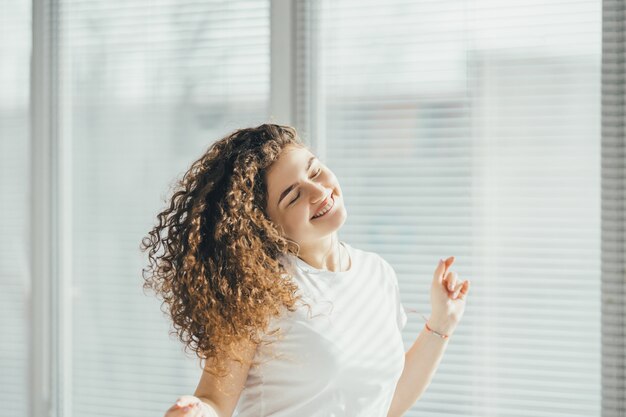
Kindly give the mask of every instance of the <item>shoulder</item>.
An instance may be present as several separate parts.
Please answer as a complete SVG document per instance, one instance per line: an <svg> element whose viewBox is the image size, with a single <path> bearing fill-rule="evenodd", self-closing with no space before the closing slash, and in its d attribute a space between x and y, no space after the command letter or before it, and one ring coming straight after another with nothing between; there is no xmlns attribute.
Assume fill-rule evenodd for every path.
<svg viewBox="0 0 626 417"><path fill-rule="evenodd" d="M355 260L360 264L377 265L383 269L387 272L395 272L393 268L389 262L381 255L373 251L369 251L357 248L349 244L351 250L351 254L355 257Z"/></svg>
<svg viewBox="0 0 626 417"><path fill-rule="evenodd" d="M399 288L397 273L391 263L381 255L372 251L366 251L356 249L366 261L362 261L365 264L369 263L368 268L370 272L378 271L377 275L381 276L381 280L392 288Z"/></svg>

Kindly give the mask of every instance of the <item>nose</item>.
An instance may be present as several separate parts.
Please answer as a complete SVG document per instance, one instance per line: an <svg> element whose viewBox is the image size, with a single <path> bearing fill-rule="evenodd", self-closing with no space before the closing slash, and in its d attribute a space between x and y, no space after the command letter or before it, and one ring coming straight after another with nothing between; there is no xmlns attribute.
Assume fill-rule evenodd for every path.
<svg viewBox="0 0 626 417"><path fill-rule="evenodd" d="M311 193L312 197L312 202L313 204L317 204L322 203L325 198L331 193L330 192L327 188L320 184L314 184L315 191Z"/></svg>

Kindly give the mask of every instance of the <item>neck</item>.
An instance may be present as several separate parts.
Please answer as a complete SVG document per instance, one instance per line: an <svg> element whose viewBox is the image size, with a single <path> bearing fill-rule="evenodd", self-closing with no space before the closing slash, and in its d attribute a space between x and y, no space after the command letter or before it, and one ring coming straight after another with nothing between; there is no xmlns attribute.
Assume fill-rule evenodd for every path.
<svg viewBox="0 0 626 417"><path fill-rule="evenodd" d="M340 245L336 232L331 235L317 242L305 245L301 244L298 257L310 265L316 268L336 272L345 270L346 257L344 247Z"/></svg>

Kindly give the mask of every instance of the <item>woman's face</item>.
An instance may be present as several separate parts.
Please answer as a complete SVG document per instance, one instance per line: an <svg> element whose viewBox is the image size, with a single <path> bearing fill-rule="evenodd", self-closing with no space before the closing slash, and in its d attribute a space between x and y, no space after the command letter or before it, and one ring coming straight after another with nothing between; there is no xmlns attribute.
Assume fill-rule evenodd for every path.
<svg viewBox="0 0 626 417"><path fill-rule="evenodd" d="M315 157L308 149L290 145L285 148L279 157L272 165L266 174L266 182L268 189L268 205L266 209L271 220L282 228L286 237L302 245L313 243L324 239L340 228L348 217L343 201L342 192L336 177L331 170ZM332 207L320 217L313 217L327 209Z"/></svg>

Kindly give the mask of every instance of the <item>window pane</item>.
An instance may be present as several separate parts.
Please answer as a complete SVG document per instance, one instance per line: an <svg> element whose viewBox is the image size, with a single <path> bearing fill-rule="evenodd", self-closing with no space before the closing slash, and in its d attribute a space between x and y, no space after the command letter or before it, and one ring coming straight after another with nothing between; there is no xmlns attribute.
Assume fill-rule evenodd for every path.
<svg viewBox="0 0 626 417"><path fill-rule="evenodd" d="M28 407L28 379L29 371L28 360L29 320L28 299L30 286L29 265L29 234L30 208L28 191L30 186L29 107L30 82L29 77L32 40L31 29L31 3L26 1L4 0L0 6L0 235L0 328L2 332L0 339L0 400L3 415L26 416Z"/></svg>
<svg viewBox="0 0 626 417"><path fill-rule="evenodd" d="M392 1L323 0L317 9L303 0L299 38L313 57L300 68L303 91L311 89L319 101L309 105L303 121L321 120L325 159L338 176L344 190L348 218L341 232L347 242L382 254L397 270L404 305L429 316L431 278L439 257L457 256L453 270L473 283L465 315L428 390L407 416L600 416L600 113L601 1ZM412 314L404 332L407 349L425 325L419 314Z"/></svg>
<svg viewBox="0 0 626 417"><path fill-rule="evenodd" d="M160 313L158 300L151 294L143 295L141 271L147 261L138 249L141 239L152 227L168 193L168 186L216 139L236 128L263 123L269 114L269 1L215 1L191 2L168 0L155 2L91 1L61 1L61 71L63 136L71 144L72 182L71 187L74 302L73 307L73 414L89 416L161 416L179 395L193 393L200 376L198 361L183 358L182 343L168 336L170 323Z"/></svg>

